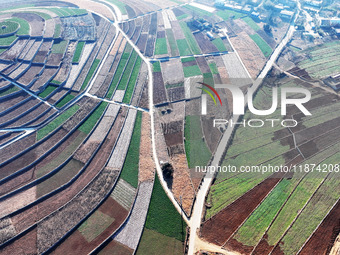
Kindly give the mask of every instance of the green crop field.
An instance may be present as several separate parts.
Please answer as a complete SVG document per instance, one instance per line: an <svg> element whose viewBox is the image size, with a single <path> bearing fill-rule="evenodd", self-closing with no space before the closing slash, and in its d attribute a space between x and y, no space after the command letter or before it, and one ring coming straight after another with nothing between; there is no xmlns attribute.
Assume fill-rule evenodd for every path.
<svg viewBox="0 0 340 255"><path fill-rule="evenodd" d="M19 25L20 23L20 27L16 34L19 35L29 35L30 33L30 26L29 24L26 20L19 18L14 17L9 20L9 21L13 21L18 23Z"/></svg>
<svg viewBox="0 0 340 255"><path fill-rule="evenodd" d="M218 69L215 62L211 62L213 63L209 63L210 71L211 69L212 74L219 74Z"/></svg>
<svg viewBox="0 0 340 255"><path fill-rule="evenodd" d="M181 20L186 18L190 16L188 14L184 14L176 17L178 19L176 20Z"/></svg>
<svg viewBox="0 0 340 255"><path fill-rule="evenodd" d="M211 156L211 153L203 139L202 127L201 126L200 116L186 116L185 121L185 147L188 164L189 168L197 166L202 166L207 164Z"/></svg>
<svg viewBox="0 0 340 255"><path fill-rule="evenodd" d="M11 36L0 38L0 46L9 46L17 39L16 35L13 35Z"/></svg>
<svg viewBox="0 0 340 255"><path fill-rule="evenodd" d="M11 86L7 89L0 91L0 97L7 95L8 95L17 91L19 91L19 88L13 85Z"/></svg>
<svg viewBox="0 0 340 255"><path fill-rule="evenodd" d="M262 29L258 26L258 25L252 18L247 16L247 17L242 18L242 20L246 22L253 30L257 32L258 31Z"/></svg>
<svg viewBox="0 0 340 255"><path fill-rule="evenodd" d="M155 181L150 203L146 221L145 226L148 229L156 231L161 234L170 237L174 238L182 242L185 240L186 230L186 223L182 219L180 215L175 208L165 193L161 185L157 175L156 176ZM161 252L157 254L162 254Z"/></svg>
<svg viewBox="0 0 340 255"><path fill-rule="evenodd" d="M172 56L177 56L179 54L175 38L172 30L170 29L166 29L166 36L170 47L171 55Z"/></svg>
<svg viewBox="0 0 340 255"><path fill-rule="evenodd" d="M61 34L61 24L56 24L54 34L53 38L54 37L55 38L59 38Z"/></svg>
<svg viewBox="0 0 340 255"><path fill-rule="evenodd" d="M100 59L95 59L85 79L83 84L82 85L81 90L85 90L85 89L87 86L92 77L98 66L100 62Z"/></svg>
<svg viewBox="0 0 340 255"><path fill-rule="evenodd" d="M10 33L14 33L19 27L19 23L15 22L12 20L7 20L0 22L0 35L5 35Z"/></svg>
<svg viewBox="0 0 340 255"><path fill-rule="evenodd" d="M202 74L198 66L196 65L191 66L183 67L184 77L190 77L200 75Z"/></svg>
<svg viewBox="0 0 340 255"><path fill-rule="evenodd" d="M80 131L86 134L89 134L96 124L102 115L106 108L108 104L107 102L102 102L85 121L78 129Z"/></svg>
<svg viewBox="0 0 340 255"><path fill-rule="evenodd" d="M57 108L60 108L64 106L72 100L73 100L75 96L71 94L69 94L67 95L60 100L56 105Z"/></svg>
<svg viewBox="0 0 340 255"><path fill-rule="evenodd" d="M250 35L250 36L252 39L258 46L261 50L265 57L269 57L272 52L272 50L271 48L262 37L257 34L252 34L254 35Z"/></svg>
<svg viewBox="0 0 340 255"><path fill-rule="evenodd" d="M238 19L246 16L246 15L239 12L234 11L230 10L219 10L221 11L217 11L216 14L224 20L227 20L231 18L236 19Z"/></svg>
<svg viewBox="0 0 340 255"><path fill-rule="evenodd" d="M155 49L155 53L153 54L157 55L161 55L169 53L168 52L166 38L157 38L156 41Z"/></svg>
<svg viewBox="0 0 340 255"><path fill-rule="evenodd" d="M137 52L134 50L133 50L123 73L120 81L119 82L117 89L120 90L125 90L126 88L131 74L136 61L138 56Z"/></svg>
<svg viewBox="0 0 340 255"><path fill-rule="evenodd" d="M37 131L37 138L38 142L40 140L56 129L64 123L64 122L78 111L79 107L78 105L73 105L73 106L60 115L52 121L42 128Z"/></svg>
<svg viewBox="0 0 340 255"><path fill-rule="evenodd" d="M190 47L193 54L200 54L201 52L200 48L199 47L195 38L191 32L191 31L185 22L180 22L180 25L188 43Z"/></svg>
<svg viewBox="0 0 340 255"><path fill-rule="evenodd" d="M153 65L153 72L161 72L161 66L159 61L155 62L151 65Z"/></svg>
<svg viewBox="0 0 340 255"><path fill-rule="evenodd" d="M192 53L186 40L187 39L180 39L176 40L180 55L181 56L192 55Z"/></svg>
<svg viewBox="0 0 340 255"><path fill-rule="evenodd" d="M118 7L122 14L122 15L126 15L127 13L125 6L126 6L124 3L118 0L107 0L112 3Z"/></svg>
<svg viewBox="0 0 340 255"><path fill-rule="evenodd" d="M192 62L190 61L195 61L195 58L193 57L184 57L186 58L181 58L181 62L183 63Z"/></svg>
<svg viewBox="0 0 340 255"><path fill-rule="evenodd" d="M52 48L51 52L57 54L64 54L65 51L67 47L68 43L68 41L66 40L62 40L62 41L55 43L57 42L54 42Z"/></svg>
<svg viewBox="0 0 340 255"><path fill-rule="evenodd" d="M209 85L214 86L214 81L212 73L203 73L203 81L204 83Z"/></svg>
<svg viewBox="0 0 340 255"><path fill-rule="evenodd" d="M137 189L138 183L139 161L140 144L141 132L142 112L138 111L135 123L135 125L128 151L124 164L120 177Z"/></svg>
<svg viewBox="0 0 340 255"><path fill-rule="evenodd" d="M108 91L106 98L110 99L112 96L117 86L125 67L130 56L132 50L132 46L129 44L127 44L122 55L121 54L121 58L117 68L115 72L115 74Z"/></svg>
<svg viewBox="0 0 340 255"><path fill-rule="evenodd" d="M81 42L78 42L74 55L72 62L74 63L78 63L83 50L84 44L85 46L85 42L83 41L79 41Z"/></svg>
<svg viewBox="0 0 340 255"><path fill-rule="evenodd" d="M134 90L137 80L140 70L142 62L142 59L138 56L137 61L136 59L135 65L133 69L129 80L127 86L123 100L123 103L127 103L126 104L130 103Z"/></svg>
<svg viewBox="0 0 340 255"><path fill-rule="evenodd" d="M221 38L215 38L212 42L220 52L222 52L227 51L226 47L223 42Z"/></svg>

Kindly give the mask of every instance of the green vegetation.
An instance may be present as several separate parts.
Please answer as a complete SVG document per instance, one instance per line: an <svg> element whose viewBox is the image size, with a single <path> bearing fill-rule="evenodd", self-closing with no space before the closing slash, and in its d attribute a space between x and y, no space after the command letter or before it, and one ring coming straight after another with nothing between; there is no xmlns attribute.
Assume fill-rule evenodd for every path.
<svg viewBox="0 0 340 255"><path fill-rule="evenodd" d="M20 23L20 27L16 34L19 35L28 35L30 32L30 27L29 23L26 20L19 18L14 17L9 20L9 21L13 21L18 23L19 25Z"/></svg>
<svg viewBox="0 0 340 255"><path fill-rule="evenodd" d="M155 53L153 54L157 55L161 55L169 53L168 52L166 38L157 38L156 41L155 49Z"/></svg>
<svg viewBox="0 0 340 255"><path fill-rule="evenodd" d="M186 116L185 121L185 131L184 129L185 137L185 147L188 164L189 168L197 166L203 166L207 164L211 157L211 153L206 144L203 138L200 116Z"/></svg>
<svg viewBox="0 0 340 255"><path fill-rule="evenodd" d="M139 161L140 144L141 134L142 112L138 111L137 113L134 130L132 135L131 140L127 154L122 171L120 177L131 185L136 188L138 187L138 183Z"/></svg>
<svg viewBox="0 0 340 255"><path fill-rule="evenodd" d="M142 62L142 59L138 56L137 60L136 61L132 72L129 80L127 86L123 100L123 103L127 103L126 104L130 103L135 86L140 70Z"/></svg>
<svg viewBox="0 0 340 255"><path fill-rule="evenodd" d="M202 74L198 66L196 65L191 66L183 67L184 76L185 78L195 76L200 75Z"/></svg>
<svg viewBox="0 0 340 255"><path fill-rule="evenodd" d="M189 5L184 5L186 6L182 6L194 12L194 14L198 15L201 16L209 16L207 17L213 16L213 14L209 12L193 6ZM192 15L194 16L196 15Z"/></svg>
<svg viewBox="0 0 340 255"><path fill-rule="evenodd" d="M177 56L178 54L178 50L175 38L172 30L170 29L166 29L166 36L170 47L171 55L173 56Z"/></svg>
<svg viewBox="0 0 340 255"><path fill-rule="evenodd" d="M246 16L246 15L239 12L234 11L230 10L220 10L219 12L218 10L216 14L224 20L227 20L231 18L234 19L238 19L243 17Z"/></svg>
<svg viewBox="0 0 340 255"><path fill-rule="evenodd" d="M180 55L181 56L192 55L192 53L186 40L187 39L180 39L176 40Z"/></svg>
<svg viewBox="0 0 340 255"><path fill-rule="evenodd" d="M60 100L56 105L57 108L61 108L62 107L68 103L72 100L73 100L75 96L71 94L69 94L67 95Z"/></svg>
<svg viewBox="0 0 340 255"><path fill-rule="evenodd" d="M124 3L118 0L108 0L108 2L110 2L117 6L121 12L123 14L121 15L126 15L127 13L125 6L126 6Z"/></svg>
<svg viewBox="0 0 340 255"><path fill-rule="evenodd" d="M19 90L19 88L13 85L8 88L4 90L0 91L0 97L7 95L8 95Z"/></svg>
<svg viewBox="0 0 340 255"><path fill-rule="evenodd" d="M15 22L11 20L7 20L0 22L0 35L6 35L4 34L14 33L19 27L19 23Z"/></svg>
<svg viewBox="0 0 340 255"><path fill-rule="evenodd" d="M28 13L33 13L41 17L45 20L48 20L52 18L50 15L43 12L31 11L27 12Z"/></svg>
<svg viewBox="0 0 340 255"><path fill-rule="evenodd" d="M82 85L81 90L84 90L87 86L89 82L97 68L98 64L99 66L100 60L101 59L95 59L85 79L83 84Z"/></svg>
<svg viewBox="0 0 340 255"><path fill-rule="evenodd" d="M100 210L96 210L78 229L85 239L89 242L93 241L93 240L107 229L114 221L114 219L104 213L103 214Z"/></svg>
<svg viewBox="0 0 340 255"><path fill-rule="evenodd" d="M49 8L48 10L52 11L60 17L78 16L87 14L87 11L85 9L71 8Z"/></svg>
<svg viewBox="0 0 340 255"><path fill-rule="evenodd" d="M85 42L83 41L79 41L76 48L72 62L75 63L79 63L79 60L83 50L83 48L85 44Z"/></svg>
<svg viewBox="0 0 340 255"><path fill-rule="evenodd" d="M203 81L204 83L209 85L214 86L214 81L212 73L203 73Z"/></svg>
<svg viewBox="0 0 340 255"><path fill-rule="evenodd" d="M222 52L227 51L226 47L223 42L221 38L215 38L212 42L220 52Z"/></svg>
<svg viewBox="0 0 340 255"><path fill-rule="evenodd" d="M76 113L79 108L79 106L77 105L73 105L73 106L64 112L52 121L46 125L42 128L37 131L37 138L38 142L40 140L56 129L60 126L69 118Z"/></svg>
<svg viewBox="0 0 340 255"><path fill-rule="evenodd" d="M78 129L80 131L86 134L89 134L100 118L105 110L108 103L106 102L101 102L100 104L85 121Z"/></svg>
<svg viewBox="0 0 340 255"><path fill-rule="evenodd" d="M125 90L130 77L132 71L138 56L137 52L134 49L131 54L130 58L127 64L120 80L117 89L120 90Z"/></svg>
<svg viewBox="0 0 340 255"><path fill-rule="evenodd" d="M219 72L215 62L211 62L213 63L209 63L210 71L211 69L212 74L219 74Z"/></svg>
<svg viewBox="0 0 340 255"><path fill-rule="evenodd" d="M184 58L181 58L181 62L184 63L188 62L195 61L195 58L193 57L188 57Z"/></svg>
<svg viewBox="0 0 340 255"><path fill-rule="evenodd" d="M158 254L166 255L183 254L184 248L184 246L182 242L174 238L169 237L152 230L146 229L144 229L142 237L136 253L138 255L160 255Z"/></svg>
<svg viewBox="0 0 340 255"><path fill-rule="evenodd" d="M243 17L242 20L246 22L253 30L257 32L258 31L262 29L257 25L257 24L251 17L247 16L248 17Z"/></svg>
<svg viewBox="0 0 340 255"><path fill-rule="evenodd" d="M184 86L184 82L179 82L181 83L172 84L168 84L166 85L166 89L174 88L179 87L183 87Z"/></svg>
<svg viewBox="0 0 340 255"><path fill-rule="evenodd" d="M1 38L0 39L0 46L10 46L17 38L17 36L15 35L10 36Z"/></svg>
<svg viewBox="0 0 340 255"><path fill-rule="evenodd" d="M162 187L157 175L156 176L152 194L146 221L145 226L148 229L156 231L159 233L169 237L172 237L178 240L183 242L185 239L186 228L186 224L183 220L165 193ZM162 254L161 252L157 254Z"/></svg>
<svg viewBox="0 0 340 255"><path fill-rule="evenodd" d="M262 37L257 34L252 34L254 35L250 35L250 36L255 43L256 43L263 53L265 57L269 57L272 52L272 50L271 48Z"/></svg>
<svg viewBox="0 0 340 255"><path fill-rule="evenodd" d="M191 31L185 22L181 21L183 22L180 22L180 25L184 34L193 54L200 54L201 52L200 48L199 47L195 38L191 32Z"/></svg>
<svg viewBox="0 0 340 255"><path fill-rule="evenodd" d="M280 182L252 214L237 232L235 236L236 240L246 245L254 246L258 243L268 227L271 223L275 216L282 206L296 185L299 180L295 178L290 180L284 179Z"/></svg>
<svg viewBox="0 0 340 255"><path fill-rule="evenodd" d="M46 98L48 96L54 91L58 88L57 86L49 85L45 88L44 92L43 90L40 94L37 95L42 98Z"/></svg>
<svg viewBox="0 0 340 255"><path fill-rule="evenodd" d="M54 42L52 48L51 52L57 54L64 54L65 51L67 47L68 43L68 41L64 40L58 42Z"/></svg>
<svg viewBox="0 0 340 255"><path fill-rule="evenodd" d="M61 83L60 81L56 80L52 80L51 83L58 85L62 84Z"/></svg>
<svg viewBox="0 0 340 255"><path fill-rule="evenodd" d="M153 72L161 72L161 66L159 61L155 62L153 62L152 66L153 64Z"/></svg>
<svg viewBox="0 0 340 255"><path fill-rule="evenodd" d="M61 24L56 24L54 33L53 37L55 38L59 38L61 34Z"/></svg>
<svg viewBox="0 0 340 255"><path fill-rule="evenodd" d="M186 18L190 16L188 14L184 14L176 17L178 19L176 20L181 20Z"/></svg>
<svg viewBox="0 0 340 255"><path fill-rule="evenodd" d="M112 81L107 94L106 97L106 98L110 99L112 96L115 90L123 72L127 62L130 56L132 50L132 46L129 44L127 44L121 57L120 61L116 70Z"/></svg>

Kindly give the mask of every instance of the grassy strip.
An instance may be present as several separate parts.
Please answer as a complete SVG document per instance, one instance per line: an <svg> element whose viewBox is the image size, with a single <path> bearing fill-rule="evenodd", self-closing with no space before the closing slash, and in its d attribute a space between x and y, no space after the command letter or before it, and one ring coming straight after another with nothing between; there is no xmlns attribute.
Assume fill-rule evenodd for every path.
<svg viewBox="0 0 340 255"><path fill-rule="evenodd" d="M186 116L185 121L185 131L184 129L185 137L185 146L187 159L189 168L196 166L201 166L206 165L209 160L211 156L211 153L203 139L200 116Z"/></svg>
<svg viewBox="0 0 340 255"><path fill-rule="evenodd" d="M153 72L161 72L161 66L159 61L155 62L153 64Z"/></svg>
<svg viewBox="0 0 340 255"><path fill-rule="evenodd" d="M68 43L68 41L64 40L61 41L56 43L54 41L51 52L57 54L64 54L65 51L67 47Z"/></svg>
<svg viewBox="0 0 340 255"><path fill-rule="evenodd" d="M50 85L49 85L45 88L44 92L43 90L40 94L37 95L42 98L46 98L48 96L54 91L58 88L58 87Z"/></svg>
<svg viewBox="0 0 340 255"><path fill-rule="evenodd" d="M176 40L180 55L181 56L192 55L192 53L186 40L187 39L180 39Z"/></svg>
<svg viewBox="0 0 340 255"><path fill-rule="evenodd" d="M191 66L183 67L184 76L185 78L195 76L200 75L202 74L198 66L196 65Z"/></svg>
<svg viewBox="0 0 340 255"><path fill-rule="evenodd" d="M131 185L136 188L138 187L138 183L139 161L140 144L141 136L141 128L142 116L142 112L138 111L137 114L134 128L129 147L123 167L120 177Z"/></svg>
<svg viewBox="0 0 340 255"><path fill-rule="evenodd" d="M62 107L68 103L72 100L73 100L75 96L71 94L69 94L67 95L60 100L56 105L57 108L61 108Z"/></svg>
<svg viewBox="0 0 340 255"><path fill-rule="evenodd" d="M186 224L181 217L165 193L158 178L158 175L156 175L155 181L152 194L146 221L145 228L156 231L164 235L175 238L183 242L185 239L185 232Z"/></svg>
<svg viewBox="0 0 340 255"><path fill-rule="evenodd" d="M212 74L219 74L218 69L215 62L211 62L213 63L209 63L210 71L211 69Z"/></svg>
<svg viewBox="0 0 340 255"><path fill-rule="evenodd" d="M250 35L250 36L255 43L256 43L263 53L265 57L269 57L272 52L272 50L271 48L261 36L257 34L252 34L254 35Z"/></svg>
<svg viewBox="0 0 340 255"><path fill-rule="evenodd" d="M196 14L200 16L206 16L210 17L214 15L213 14L209 12L193 6L189 5L185 5L184 7L194 12L194 14Z"/></svg>
<svg viewBox="0 0 340 255"><path fill-rule="evenodd" d="M188 14L184 14L176 17L178 19L176 20L181 20L186 18L190 16Z"/></svg>
<svg viewBox="0 0 340 255"><path fill-rule="evenodd" d="M137 78L139 74L142 61L139 55L137 59L129 80L128 83L123 100L123 103L129 104L131 100L134 89L136 84Z"/></svg>
<svg viewBox="0 0 340 255"><path fill-rule="evenodd" d="M56 24L54 33L53 37L55 38L59 38L61 34L61 24Z"/></svg>
<svg viewBox="0 0 340 255"><path fill-rule="evenodd" d="M107 0L112 3L118 7L122 14L122 15L126 15L127 13L125 6L126 6L124 3L118 0Z"/></svg>
<svg viewBox="0 0 340 255"><path fill-rule="evenodd" d="M95 59L87 75L81 88L81 90L84 90L87 86L96 69L100 62L100 59Z"/></svg>
<svg viewBox="0 0 340 255"><path fill-rule="evenodd" d="M79 108L79 106L77 105L73 105L73 106L60 115L55 119L51 122L42 128L37 131L37 141L41 140L43 138L53 131L61 125L69 118L76 113Z"/></svg>
<svg viewBox="0 0 340 255"><path fill-rule="evenodd" d="M10 36L1 38L0 39L0 46L10 46L17 38L17 36L15 35Z"/></svg>
<svg viewBox="0 0 340 255"><path fill-rule="evenodd" d="M101 102L101 103L94 111L89 118L87 118L85 122L78 128L78 130L86 134L89 134L102 115L108 104L107 102Z"/></svg>
<svg viewBox="0 0 340 255"><path fill-rule="evenodd" d="M0 93L0 97L10 94L19 90L19 88L15 86L12 86L7 89L1 92Z"/></svg>
<svg viewBox="0 0 340 255"><path fill-rule="evenodd" d="M78 42L74 55L72 62L75 63L79 63L79 60L83 50L83 48L85 44L85 42L83 41L79 41L81 42Z"/></svg>
<svg viewBox="0 0 340 255"><path fill-rule="evenodd" d="M258 208L251 215L237 232L235 236L236 240L246 245L254 246L258 243L275 216L293 190L299 180L295 178L290 180L284 179L278 184Z"/></svg>
<svg viewBox="0 0 340 255"><path fill-rule="evenodd" d="M130 44L127 44L124 51L122 55L119 63L117 68L110 86L108 92L106 96L106 98L110 99L112 96L116 88L120 78L122 74L126 64L130 56L132 48Z"/></svg>
<svg viewBox="0 0 340 255"><path fill-rule="evenodd" d="M226 47L223 42L221 38L215 38L212 42L220 52L222 52L227 51Z"/></svg>
<svg viewBox="0 0 340 255"><path fill-rule="evenodd" d="M59 85L61 84L61 82L57 80L52 80L51 83Z"/></svg>
<svg viewBox="0 0 340 255"><path fill-rule="evenodd" d="M169 53L168 52L166 38L157 38L156 41L155 49L155 53L153 54L157 55L161 55Z"/></svg>
<svg viewBox="0 0 340 255"><path fill-rule="evenodd" d="M183 22L180 22L180 25L188 43L194 55L195 54L200 54L201 52L200 48L199 47L195 38L191 32L191 31L185 22L181 21Z"/></svg>
<svg viewBox="0 0 340 255"><path fill-rule="evenodd" d="M187 58L182 58L181 61L183 63L194 61L195 61L195 58L193 57L185 57Z"/></svg>
<svg viewBox="0 0 340 255"><path fill-rule="evenodd" d="M248 17L243 17L242 20L246 22L253 30L257 32L258 31L262 29L257 25L257 24L251 17L247 16Z"/></svg>
<svg viewBox="0 0 340 255"><path fill-rule="evenodd" d="M130 77L132 71L135 63L138 56L137 52L133 50L133 51L125 69L120 81L119 82L117 89L120 90L125 90Z"/></svg>
<svg viewBox="0 0 340 255"><path fill-rule="evenodd" d="M246 16L248 15L242 14L242 13L230 10L220 10L219 12L218 10L216 14L224 20L227 20L231 18L236 19L238 19Z"/></svg>
<svg viewBox="0 0 340 255"><path fill-rule="evenodd" d="M178 50L175 38L172 30L170 29L166 29L166 36L170 47L171 55L174 56L178 55Z"/></svg>

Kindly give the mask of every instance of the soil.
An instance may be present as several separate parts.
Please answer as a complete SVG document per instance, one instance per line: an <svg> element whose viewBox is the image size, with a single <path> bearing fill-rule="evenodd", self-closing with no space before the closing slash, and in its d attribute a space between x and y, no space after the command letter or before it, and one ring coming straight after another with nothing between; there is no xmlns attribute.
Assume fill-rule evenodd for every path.
<svg viewBox="0 0 340 255"><path fill-rule="evenodd" d="M154 87L154 91L153 89L154 94L153 95L154 99L154 103L155 105L166 102L167 100L166 95L166 91L164 85L163 77L161 72L160 72L153 73Z"/></svg>

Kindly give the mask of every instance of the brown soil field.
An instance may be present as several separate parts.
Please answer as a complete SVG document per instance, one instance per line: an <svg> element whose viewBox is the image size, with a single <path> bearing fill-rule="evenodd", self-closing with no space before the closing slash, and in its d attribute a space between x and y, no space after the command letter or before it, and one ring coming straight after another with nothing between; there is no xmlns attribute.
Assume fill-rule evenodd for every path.
<svg viewBox="0 0 340 255"><path fill-rule="evenodd" d="M16 13L12 16L24 19L28 21L30 25L30 36L35 37L37 36L38 37L43 35L44 26L45 21L43 18L36 14L32 13Z"/></svg>
<svg viewBox="0 0 340 255"><path fill-rule="evenodd" d="M209 66L205 58L206 57L197 57L196 60L198 64L198 66L199 66L202 73L210 73L211 71Z"/></svg>
<svg viewBox="0 0 340 255"><path fill-rule="evenodd" d="M202 51L202 53L206 53L217 52L218 50L214 44L201 32L199 33L195 33L194 36L199 46Z"/></svg>
<svg viewBox="0 0 340 255"><path fill-rule="evenodd" d="M169 84L175 84L180 83L184 81L184 75L183 71L180 70L178 70L182 68L179 68L182 64L180 59L171 59L173 60L162 62L161 63L161 67L163 75L164 83L168 85ZM195 63L197 62L193 61L194 64L197 64Z"/></svg>
<svg viewBox="0 0 340 255"><path fill-rule="evenodd" d="M189 217L191 215L191 211L195 195L194 187L190 177L190 173L187 164L186 154L176 154L171 157L171 162L174 169L173 180L171 191L172 191L178 203L180 203L180 197L182 197L182 208Z"/></svg>
<svg viewBox="0 0 340 255"><path fill-rule="evenodd" d="M134 251L128 247L114 240L112 240L106 247L97 254L102 255L110 255L114 254L125 255L132 255Z"/></svg>
<svg viewBox="0 0 340 255"><path fill-rule="evenodd" d="M21 115L25 112L28 111L42 102L32 97L30 99L20 106L13 110L8 112L0 117L0 125L1 125L6 122L16 118L17 117Z"/></svg>
<svg viewBox="0 0 340 255"><path fill-rule="evenodd" d="M44 156L44 159L31 168L19 175L0 185L0 195L3 195L26 184L31 181L32 181L37 178L36 176L36 172L45 167L52 161L60 155L67 147L71 145L74 140L80 135L80 131L76 131L72 133L72 135L61 144L52 152L47 155Z"/></svg>
<svg viewBox="0 0 340 255"><path fill-rule="evenodd" d="M141 140L140 145L139 166L139 182L143 182L149 180L153 180L155 173L155 164L154 164L152 155L153 155L152 149L151 138L151 132L150 134L151 129L150 116L148 113L143 113L142 120Z"/></svg>
<svg viewBox="0 0 340 255"><path fill-rule="evenodd" d="M0 142L0 146L4 145L7 142L12 139L13 139L18 136L24 133L22 132L10 132L6 133L1 133Z"/></svg>
<svg viewBox="0 0 340 255"><path fill-rule="evenodd" d="M90 242L87 241L79 231L79 229L74 232L54 250L51 254L60 255L68 254L72 251L72 254L90 254L88 253L99 245L107 238L115 232L118 228L124 221L128 215L128 211L124 208L117 202L109 196L107 200L97 209L101 212L109 216L114 219L114 222L107 228L103 232L99 233L97 237Z"/></svg>
<svg viewBox="0 0 340 255"><path fill-rule="evenodd" d="M254 188L249 191L235 201L231 204L209 219L204 222L201 229L201 234L202 238L212 243L219 245L223 245L237 229L242 223L253 211L272 189L280 180L280 178L276 178L272 177L268 178Z"/></svg>
<svg viewBox="0 0 340 255"><path fill-rule="evenodd" d="M74 4L78 6L83 9L86 9L91 11L96 12L101 14L109 19L113 20L114 19L111 12L109 10L105 5L100 3L89 0L84 0L80 1L74 0L66 0L66 2L69 2Z"/></svg>
<svg viewBox="0 0 340 255"><path fill-rule="evenodd" d="M30 164L45 153L50 149L64 137L67 133L64 129L59 129L57 132L50 136L47 140L43 142L39 145L20 156L20 157L5 164L0 167L0 179L2 179L11 174ZM16 152L21 152L23 148L17 147L15 151L13 151L12 156L16 155L17 153Z"/></svg>
<svg viewBox="0 0 340 255"><path fill-rule="evenodd" d="M166 96L166 92L162 75L162 73L160 72L153 73L154 93L153 95L154 99L154 103L155 105L166 102L167 100Z"/></svg>
<svg viewBox="0 0 340 255"><path fill-rule="evenodd" d="M167 89L168 99L169 97L169 102L174 102L185 99L185 88L183 87L176 87L178 88Z"/></svg>
<svg viewBox="0 0 340 255"><path fill-rule="evenodd" d="M45 104L41 104L39 107L27 114L19 118L14 122L13 122L7 126L10 128L17 127L21 127L25 125L31 124L33 122L41 120L40 121L42 122L44 120L49 118L50 116L51 115L47 114L50 110L51 114L56 112L56 111Z"/></svg>
<svg viewBox="0 0 340 255"><path fill-rule="evenodd" d="M255 43L248 35L246 32L240 32L237 37L234 37L230 38L231 42L235 48L235 49L239 54L242 60L242 61L246 67L252 78L256 78L262 68L266 62L266 59L263 54L259 48Z"/></svg>
<svg viewBox="0 0 340 255"><path fill-rule="evenodd" d="M19 232L31 225L36 221L44 217L57 209L69 201L73 197L93 179L99 171L103 168L107 158L109 157L123 123L125 117L124 116L126 113L126 108L122 113L118 115L116 121L107 138L101 147L85 170L79 178L70 186L51 197L43 201L36 205L26 209L17 214L12 217L12 221L16 228Z"/></svg>
<svg viewBox="0 0 340 255"><path fill-rule="evenodd" d="M21 90L21 91L18 92L20 93L16 93L10 97L9 97L5 99L1 100L0 105L0 112L5 112L3 111L8 110L12 107L30 97L27 93Z"/></svg>
<svg viewBox="0 0 340 255"><path fill-rule="evenodd" d="M137 45L137 46L143 54L145 52L146 46L148 35L149 34L144 33L142 34L141 34L139 39L136 45Z"/></svg>
<svg viewBox="0 0 340 255"><path fill-rule="evenodd" d="M28 39L19 39L14 45L7 50L3 52L0 56L1 59L6 60L13 61L16 59L23 49L28 41Z"/></svg>
<svg viewBox="0 0 340 255"><path fill-rule="evenodd" d="M329 254L338 235L340 231L340 201L338 201L336 205L326 217L318 228L313 234L312 236L303 248L299 254L304 255L316 254L320 255L324 255Z"/></svg>

